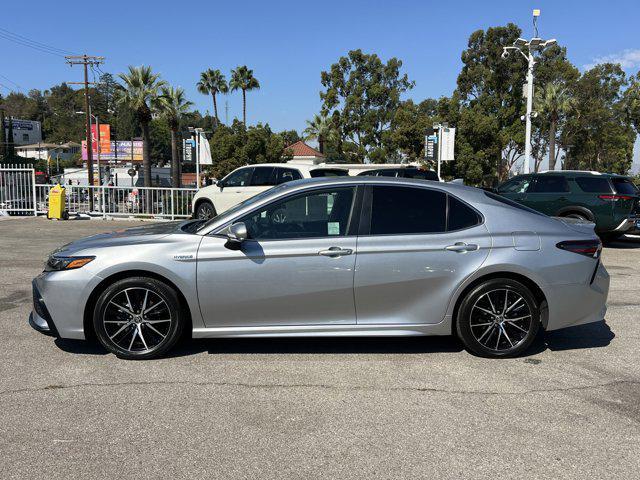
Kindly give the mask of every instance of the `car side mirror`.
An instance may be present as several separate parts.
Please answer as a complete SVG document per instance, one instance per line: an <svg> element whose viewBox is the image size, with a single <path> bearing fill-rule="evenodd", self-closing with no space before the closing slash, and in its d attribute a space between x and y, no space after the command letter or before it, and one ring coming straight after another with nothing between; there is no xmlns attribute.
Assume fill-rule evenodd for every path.
<svg viewBox="0 0 640 480"><path fill-rule="evenodd" d="M242 242L248 238L248 231L246 225L242 221L237 223L233 224L229 227L226 235L227 237L226 247L232 249L239 249Z"/></svg>
<svg viewBox="0 0 640 480"><path fill-rule="evenodd" d="M216 185L217 186L219 187L221 191L224 189L225 185L225 183L221 180L217 182Z"/></svg>

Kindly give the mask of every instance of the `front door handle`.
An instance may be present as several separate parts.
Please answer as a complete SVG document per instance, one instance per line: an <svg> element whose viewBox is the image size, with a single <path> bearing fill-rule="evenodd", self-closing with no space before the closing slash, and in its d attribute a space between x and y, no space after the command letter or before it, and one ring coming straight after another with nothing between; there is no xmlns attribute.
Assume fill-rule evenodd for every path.
<svg viewBox="0 0 640 480"><path fill-rule="evenodd" d="M333 246L326 250L322 250L318 252L319 255L331 257L337 257L346 255L350 255L353 253L353 249L344 249L340 247L334 246Z"/></svg>
<svg viewBox="0 0 640 480"><path fill-rule="evenodd" d="M467 244L463 242L456 242L455 244L446 246L444 250L460 253L464 253L470 251L475 251L479 249L479 245L475 244Z"/></svg>

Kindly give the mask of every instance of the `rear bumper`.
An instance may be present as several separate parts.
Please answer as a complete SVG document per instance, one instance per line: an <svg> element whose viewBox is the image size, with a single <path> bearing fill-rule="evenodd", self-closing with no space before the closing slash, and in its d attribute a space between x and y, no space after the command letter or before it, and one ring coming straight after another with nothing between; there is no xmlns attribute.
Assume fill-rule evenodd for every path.
<svg viewBox="0 0 640 480"><path fill-rule="evenodd" d="M549 319L547 327L549 331L567 327L600 321L604 318L607 310L606 303L609 289L610 277L604 266L600 263L596 270L591 283L587 283L560 285L555 285L546 293L549 306Z"/></svg>
<svg viewBox="0 0 640 480"><path fill-rule="evenodd" d="M640 219L639 217L634 216L623 220L616 228L611 231L613 232L620 233L624 233L630 230L635 228L635 224L636 220Z"/></svg>

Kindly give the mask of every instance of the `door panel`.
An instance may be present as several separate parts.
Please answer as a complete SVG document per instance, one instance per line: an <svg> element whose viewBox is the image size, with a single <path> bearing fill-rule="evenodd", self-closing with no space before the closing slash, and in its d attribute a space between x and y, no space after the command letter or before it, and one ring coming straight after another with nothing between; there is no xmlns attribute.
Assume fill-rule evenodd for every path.
<svg viewBox="0 0 640 480"><path fill-rule="evenodd" d="M355 237L320 238L290 240L244 241L240 250L231 250L225 247L226 238L216 237L204 237L198 252L197 285L200 307L207 327L226 326L267 326L290 325L354 324L356 320L353 292L356 241ZM337 255L325 252L333 247L343 250Z"/></svg>
<svg viewBox="0 0 640 480"><path fill-rule="evenodd" d="M405 324L438 323L442 321L452 295L459 284L481 266L488 254L491 246L491 238L485 226L480 225L463 231L447 233L411 235L388 235L359 237L355 279L354 283L357 319L357 324Z"/></svg>

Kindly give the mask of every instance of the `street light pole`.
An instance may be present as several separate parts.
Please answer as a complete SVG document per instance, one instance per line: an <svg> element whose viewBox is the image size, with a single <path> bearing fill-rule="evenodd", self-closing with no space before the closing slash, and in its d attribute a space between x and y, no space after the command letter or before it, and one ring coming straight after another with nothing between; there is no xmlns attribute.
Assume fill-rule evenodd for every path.
<svg viewBox="0 0 640 480"><path fill-rule="evenodd" d="M525 122L525 155L523 169L524 174L530 173L531 155L531 119L537 115L533 110L533 93L534 71L535 61L534 52L541 52L546 48L557 43L555 39L544 40L538 37L537 24L537 19L540 14L540 10L536 9L533 12L535 36L528 41L522 38L518 38L512 46L503 47L502 59L508 58L511 51L517 51L527 60L526 113L522 118Z"/></svg>

